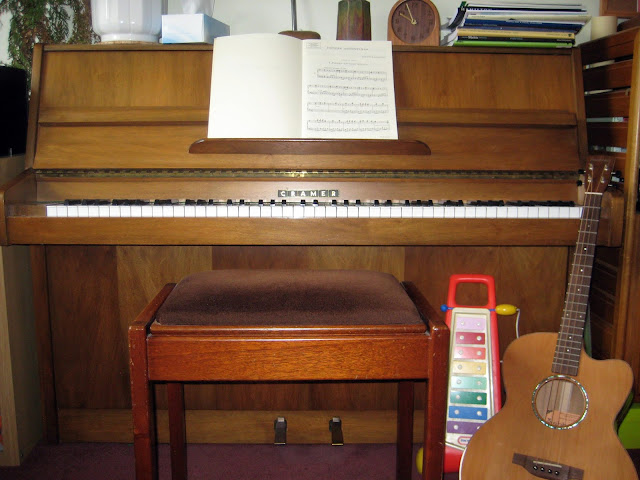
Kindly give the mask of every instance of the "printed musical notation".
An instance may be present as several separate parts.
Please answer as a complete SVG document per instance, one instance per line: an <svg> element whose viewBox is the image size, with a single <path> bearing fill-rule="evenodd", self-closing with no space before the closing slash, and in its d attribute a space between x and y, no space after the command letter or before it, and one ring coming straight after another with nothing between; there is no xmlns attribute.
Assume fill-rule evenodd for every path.
<svg viewBox="0 0 640 480"><path fill-rule="evenodd" d="M383 120L341 120L315 119L307 121L307 130L314 132L330 132L335 133L340 132L345 134L360 132L389 132L391 128L390 122Z"/></svg>
<svg viewBox="0 0 640 480"><path fill-rule="evenodd" d="M304 136L343 138L397 138L397 133L391 49L385 42L320 42L311 49L311 42L303 53L304 57L303 83L306 87L303 92L302 107Z"/></svg>
<svg viewBox="0 0 640 480"><path fill-rule="evenodd" d="M389 93L388 88L384 87L368 87L349 85L343 85L327 84L321 85L317 84L307 85L307 93L310 95L325 95L337 97L358 97L379 98L388 97Z"/></svg>
<svg viewBox="0 0 640 480"><path fill-rule="evenodd" d="M374 115L383 114L387 114L389 110L389 105L385 103L377 103L373 104L365 102L358 103L350 102L308 102L307 107L308 112L340 113L347 114Z"/></svg>
<svg viewBox="0 0 640 480"><path fill-rule="evenodd" d="M360 81L369 82L387 82L388 77L385 71L364 70L349 68L324 67L317 69L316 74L317 78L328 80Z"/></svg>

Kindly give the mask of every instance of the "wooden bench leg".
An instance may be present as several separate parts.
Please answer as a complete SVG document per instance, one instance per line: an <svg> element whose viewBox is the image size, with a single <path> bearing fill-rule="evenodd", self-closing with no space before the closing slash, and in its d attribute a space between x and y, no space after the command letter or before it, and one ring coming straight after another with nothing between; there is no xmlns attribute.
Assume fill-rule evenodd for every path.
<svg viewBox="0 0 640 480"><path fill-rule="evenodd" d="M423 472L422 479L427 480L441 480L443 475L445 442L446 412L446 400L448 373L446 361L448 352L442 352L445 364L441 365L434 361L431 368L432 372L427 382L426 388L424 434L423 465ZM441 367L441 371L436 370Z"/></svg>
<svg viewBox="0 0 640 480"><path fill-rule="evenodd" d="M158 476L156 445L156 437L154 415L154 402L152 386L148 379L146 345L146 332L144 328L131 328L129 334L131 389L133 424L136 480L157 480Z"/></svg>
<svg viewBox="0 0 640 480"><path fill-rule="evenodd" d="M414 399L414 383L411 381L399 381L398 386L397 432L396 471L396 480L410 480L412 472L413 446Z"/></svg>
<svg viewBox="0 0 640 480"><path fill-rule="evenodd" d="M186 448L186 436L184 402L184 388L182 383L174 382L167 383L168 405L170 440L170 449L172 480L187 480Z"/></svg>

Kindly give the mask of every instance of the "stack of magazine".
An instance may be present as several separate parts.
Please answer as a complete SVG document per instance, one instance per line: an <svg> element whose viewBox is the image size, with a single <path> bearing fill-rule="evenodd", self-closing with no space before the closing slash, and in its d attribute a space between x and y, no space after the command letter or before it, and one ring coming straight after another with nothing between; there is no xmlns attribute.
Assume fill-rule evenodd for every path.
<svg viewBox="0 0 640 480"><path fill-rule="evenodd" d="M524 2L494 3L478 1L471 2L463 1L458 9L457 14L441 27L444 34L440 45L451 46L476 46L554 48L565 48L575 45L575 36L591 18L581 4Z"/></svg>

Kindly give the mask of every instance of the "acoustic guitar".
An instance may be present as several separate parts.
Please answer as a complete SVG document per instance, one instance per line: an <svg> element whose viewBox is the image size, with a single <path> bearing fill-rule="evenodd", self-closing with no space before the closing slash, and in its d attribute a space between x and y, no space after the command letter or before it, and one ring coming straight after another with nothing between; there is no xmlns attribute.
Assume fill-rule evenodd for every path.
<svg viewBox="0 0 640 480"><path fill-rule="evenodd" d="M503 377L507 401L500 411L481 426L471 439L463 455L460 472L460 480L532 480L536 478L566 480L639 480L634 465L616 434L614 427L615 418L629 395L632 384L632 372L628 364L620 360L595 360L587 356L583 348L583 336L602 195L610 180L612 165L606 157L591 159L586 176L585 199L574 257L567 289L560 333L535 333L522 336L511 343L503 356Z"/></svg>

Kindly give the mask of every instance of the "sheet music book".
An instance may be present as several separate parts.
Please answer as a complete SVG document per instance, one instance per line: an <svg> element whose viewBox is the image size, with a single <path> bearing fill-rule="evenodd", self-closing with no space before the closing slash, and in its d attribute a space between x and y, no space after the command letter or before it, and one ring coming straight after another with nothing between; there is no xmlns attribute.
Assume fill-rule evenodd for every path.
<svg viewBox="0 0 640 480"><path fill-rule="evenodd" d="M251 34L216 38L214 42L208 138L329 138L352 139L397 139L397 131L391 43L386 41L300 40L289 36L274 34Z"/></svg>

